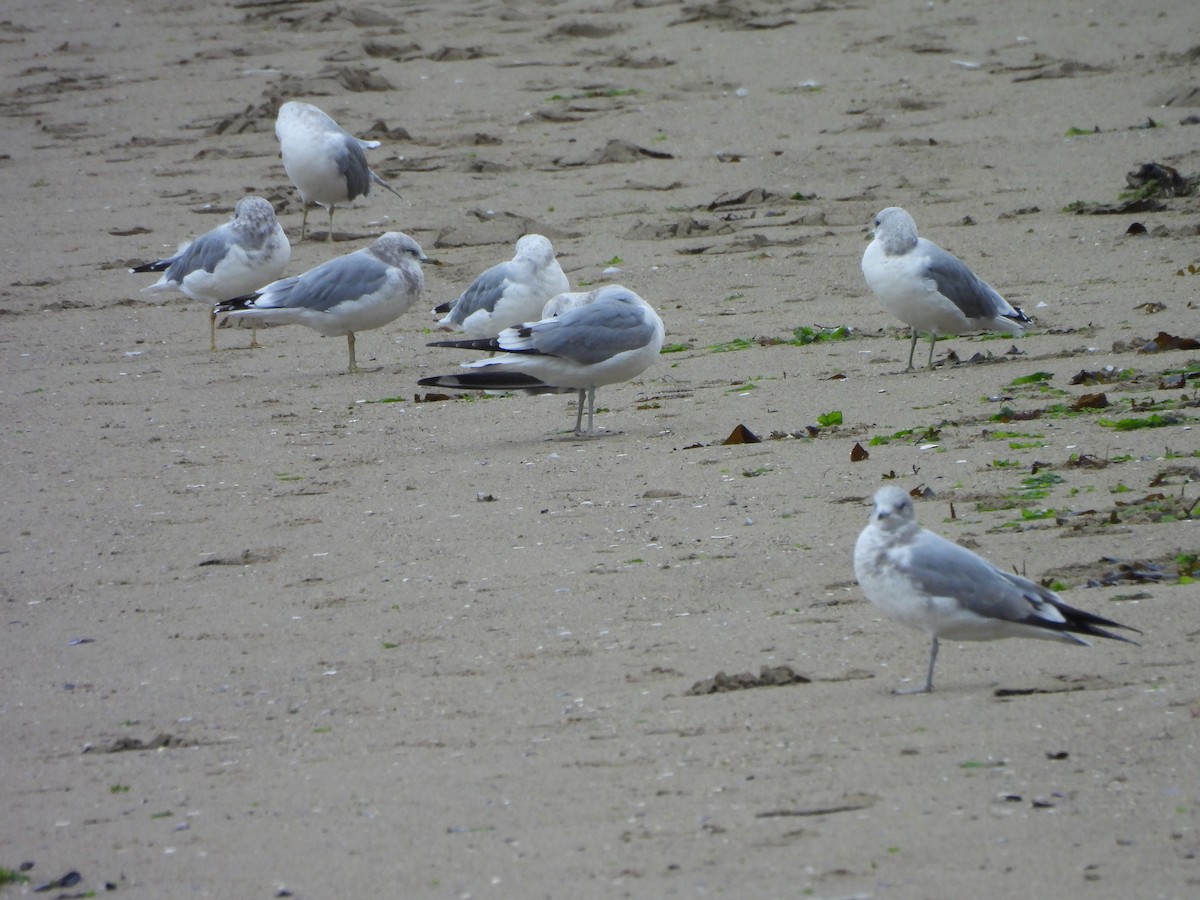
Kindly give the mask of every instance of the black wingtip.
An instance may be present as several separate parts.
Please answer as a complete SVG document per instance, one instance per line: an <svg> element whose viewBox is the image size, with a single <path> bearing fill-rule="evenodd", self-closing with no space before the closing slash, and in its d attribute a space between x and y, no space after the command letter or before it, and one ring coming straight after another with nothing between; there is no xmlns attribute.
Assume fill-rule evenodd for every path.
<svg viewBox="0 0 1200 900"><path fill-rule="evenodd" d="M260 294L250 294L224 301L216 304L212 311L214 315L228 313L240 310L253 308L254 302Z"/></svg>
<svg viewBox="0 0 1200 900"><path fill-rule="evenodd" d="M434 376L419 379L418 385L432 387L454 388L468 390L522 390L539 392L559 390L532 376L516 372L500 372L475 371L455 374Z"/></svg>
<svg viewBox="0 0 1200 900"><path fill-rule="evenodd" d="M432 342L428 343L427 346L434 347L488 351L496 352L502 349L496 338L479 338L475 339L462 339Z"/></svg>
<svg viewBox="0 0 1200 900"><path fill-rule="evenodd" d="M1007 316L1006 317L1022 325L1030 325L1035 321L1030 317L1019 307L1014 307L1015 315Z"/></svg>
<svg viewBox="0 0 1200 900"><path fill-rule="evenodd" d="M1140 646L1139 642L1130 638L1094 626L1089 625L1081 627L1072 627L1067 630L1077 634L1114 640L1132 644L1136 646ZM1140 630L1125 626L1116 626L1126 628L1137 633L1141 634Z"/></svg>
<svg viewBox="0 0 1200 900"><path fill-rule="evenodd" d="M160 260L153 262L129 268L129 273L148 273L165 271L171 264L170 260Z"/></svg>
<svg viewBox="0 0 1200 900"><path fill-rule="evenodd" d="M447 301L435 307L432 312L443 316L449 313L453 307L455 301Z"/></svg>
<svg viewBox="0 0 1200 900"><path fill-rule="evenodd" d="M1138 634L1142 634L1142 630L1063 604L1058 604L1058 609L1064 616L1066 620L1064 630L1078 634L1125 642L1140 646L1138 642L1122 635L1111 632L1105 629L1112 628L1123 629Z"/></svg>

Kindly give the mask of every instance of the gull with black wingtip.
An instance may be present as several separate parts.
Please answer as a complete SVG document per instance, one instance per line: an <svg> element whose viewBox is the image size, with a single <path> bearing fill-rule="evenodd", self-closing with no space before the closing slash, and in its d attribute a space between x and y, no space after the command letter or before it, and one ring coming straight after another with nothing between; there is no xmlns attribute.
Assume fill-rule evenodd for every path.
<svg viewBox="0 0 1200 900"><path fill-rule="evenodd" d="M987 641L1019 636L1088 646L1080 635L1137 643L1106 628L1136 629L1067 605L1056 594L1029 579L1002 571L981 556L918 525L911 496L898 486L885 486L876 492L869 522L858 537L853 554L856 578L869 600L890 617L931 637L927 675L923 687L895 693L927 693L933 691L933 672L941 638L970 641Z"/></svg>
<svg viewBox="0 0 1200 900"><path fill-rule="evenodd" d="M664 326L660 317L642 297L620 285L607 285L585 294L566 294L548 301L546 310L558 313L502 331L496 338L435 342L429 346L492 351L499 355L465 364L470 372L419 379L420 385L479 390L521 390L531 393L578 392L575 435L594 436L595 388L626 381L640 375L657 359L664 340ZM581 429L585 398L588 412L588 431Z"/></svg>
<svg viewBox="0 0 1200 900"><path fill-rule="evenodd" d="M254 294L216 305L215 313L276 324L302 324L326 336L345 335L348 343L349 371L353 373L360 371L356 363L356 332L383 327L396 319L420 297L424 284L421 263L435 263L409 235L399 232L389 232L376 239L370 246L328 261L299 275L270 283Z"/></svg>
<svg viewBox="0 0 1200 900"><path fill-rule="evenodd" d="M261 197L249 195L238 201L232 219L182 246L174 255L129 269L131 273L162 272L160 280L142 289L143 293L155 294L176 291L192 299L203 301L210 305L210 350L217 351L215 335L217 317L211 306L249 293L280 277L290 261L291 247L270 203ZM250 348L259 347L254 331Z"/></svg>
<svg viewBox="0 0 1200 900"><path fill-rule="evenodd" d="M873 239L864 252L861 265L866 281L884 308L910 327L912 333L907 370L913 369L913 357L919 334L930 334L930 347L927 368L932 370L934 347L939 336L983 331L1004 332L1020 337L1032 321L1023 311L1010 305L1001 295L955 256L932 242L918 236L916 223L908 212L898 207L889 207L879 212L874 221Z"/></svg>

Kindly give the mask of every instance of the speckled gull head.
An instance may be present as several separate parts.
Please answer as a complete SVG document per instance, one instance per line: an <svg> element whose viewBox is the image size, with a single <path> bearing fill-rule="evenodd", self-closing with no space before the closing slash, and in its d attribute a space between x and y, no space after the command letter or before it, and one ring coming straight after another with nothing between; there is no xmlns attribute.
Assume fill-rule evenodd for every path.
<svg viewBox="0 0 1200 900"><path fill-rule="evenodd" d="M915 221L907 211L899 207L889 207L879 212L875 218L873 235L875 239L880 240L884 254L888 256L897 256L908 252L917 246L919 237Z"/></svg>

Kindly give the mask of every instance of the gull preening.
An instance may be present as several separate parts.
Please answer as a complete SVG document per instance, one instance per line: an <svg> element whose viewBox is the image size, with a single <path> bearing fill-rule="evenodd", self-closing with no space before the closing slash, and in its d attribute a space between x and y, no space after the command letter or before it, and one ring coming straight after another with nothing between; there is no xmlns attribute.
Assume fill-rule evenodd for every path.
<svg viewBox="0 0 1200 900"><path fill-rule="evenodd" d="M539 317L546 302L569 289L569 282L556 259L554 249L549 239L539 234L526 234L516 242L514 258L492 266L479 275L457 299L433 309L433 314L442 316L437 325L448 330L458 330L477 338L495 337L506 328L534 320Z"/></svg>
<svg viewBox="0 0 1200 900"><path fill-rule="evenodd" d="M355 355L356 332L382 327L395 320L420 297L424 284L421 264L433 262L414 239L402 232L389 232L376 239L370 246L328 261L299 275L273 282L251 295L218 305L213 312L275 324L302 324L326 336L346 335L348 344L349 372L359 372Z"/></svg>
<svg viewBox="0 0 1200 900"><path fill-rule="evenodd" d="M303 212L301 240L305 237L309 203L314 203L328 207L329 230L327 240L333 242L333 219L335 204L352 202L356 197L368 195L372 182L400 197L398 193L369 167L364 150L380 147L380 142L360 140L341 128L335 120L314 105L290 100L282 105L277 115L275 129L286 173L299 192L304 206Z"/></svg>
<svg viewBox="0 0 1200 900"><path fill-rule="evenodd" d="M982 331L1006 332L1020 337L1032 321L1023 311L1010 305L995 289L981 279L957 257L918 235L916 223L908 212L898 206L881 210L874 220L874 235L862 258L862 271L868 284L885 309L911 328L912 334L907 370L913 369L913 356L920 333L930 333L930 349L927 367L932 370L934 347L939 336Z"/></svg>
<svg viewBox="0 0 1200 900"><path fill-rule="evenodd" d="M651 306L639 295L620 285L607 285L589 292L564 295L566 299L551 298L546 307L551 313L540 320L505 329L496 338L435 342L429 346L498 351L499 355L463 364L470 372L419 379L420 385L482 390L523 390L533 393L577 391L578 397L575 435L594 435L595 388L626 381L640 375L657 359L664 340L664 323ZM585 397L588 414L587 432L581 430Z"/></svg>
<svg viewBox="0 0 1200 900"><path fill-rule="evenodd" d="M540 318L546 319L561 315L569 310L588 305L595 300L596 290L588 291L562 292L548 300L542 309Z"/></svg>
<svg viewBox="0 0 1200 900"><path fill-rule="evenodd" d="M143 293L155 294L174 291L210 305L210 350L217 351L215 336L216 315L211 306L252 292L281 276L290 261L291 247L270 203L261 197L250 195L238 200L232 219L182 246L174 255L130 269L131 273L162 272L157 282L142 289ZM249 346L258 347L255 333Z"/></svg>
<svg viewBox="0 0 1200 900"><path fill-rule="evenodd" d="M910 495L897 486L886 486L876 492L870 520L857 539L854 552L854 569L858 581L868 599L890 617L931 637L927 676L922 688L896 693L927 693L933 690L933 672L941 636L953 640L982 641L1013 637L1025 637L1088 645L1078 634L1137 643L1103 628L1139 630L1067 605L1055 593L1028 579L1003 571L975 553L918 525Z"/></svg>

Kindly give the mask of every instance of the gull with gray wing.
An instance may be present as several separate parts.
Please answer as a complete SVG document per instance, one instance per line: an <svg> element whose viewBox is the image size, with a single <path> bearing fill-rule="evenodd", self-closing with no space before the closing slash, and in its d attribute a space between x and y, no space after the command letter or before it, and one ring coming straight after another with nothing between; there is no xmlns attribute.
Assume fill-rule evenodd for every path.
<svg viewBox="0 0 1200 900"><path fill-rule="evenodd" d="M457 299L436 308L433 314L442 316L437 325L448 330L460 330L473 337L482 338L496 337L505 328L538 319L545 303L557 295L569 290L569 282L556 259L554 249L549 239L539 234L526 234L516 242L514 258L489 268L479 275Z"/></svg>
<svg viewBox="0 0 1200 900"><path fill-rule="evenodd" d="M885 486L876 492L869 522L858 537L853 554L856 578L869 600L888 616L931 637L927 676L923 687L898 693L927 693L933 690L933 671L941 638L978 642L1020 636L1088 646L1082 635L1136 643L1105 628L1136 629L1067 605L1056 594L1029 579L1002 571L981 556L922 527L917 522L911 496L898 486Z"/></svg>
<svg viewBox="0 0 1200 900"><path fill-rule="evenodd" d="M401 232L389 232L376 239L370 246L328 261L299 275L271 283L251 295L218 305L213 312L276 324L302 324L326 336L346 335L348 344L350 373L359 371L355 357L356 332L379 328L395 320L420 297L424 284L421 264L432 262L413 238Z"/></svg>
<svg viewBox="0 0 1200 900"><path fill-rule="evenodd" d="M879 212L874 221L874 235L863 256L861 266L866 281L884 308L911 328L911 342L907 370L913 369L913 357L919 334L930 333L930 349L927 367L932 370L934 347L939 336L982 331L1006 332L1020 337L1032 321L1023 311L1010 305L995 289L981 279L957 257L918 235L915 221L909 213L898 207L890 207Z"/></svg>
<svg viewBox="0 0 1200 900"><path fill-rule="evenodd" d="M559 305L556 297L547 302L563 312L504 330L496 338L435 342L429 346L495 351L500 355L463 364L470 372L419 379L420 385L482 390L522 390L532 393L577 391L578 397L575 435L594 435L595 388L629 380L643 373L657 358L664 340L664 324L646 300L622 285L606 285L579 297L571 297L572 302ZM585 398L588 411L588 431L581 430Z"/></svg>
<svg viewBox="0 0 1200 900"><path fill-rule="evenodd" d="M333 219L335 204L348 203L360 196L367 196L373 183L400 197L398 193L369 167L364 150L378 148L381 142L360 140L347 132L333 119L314 105L290 100L281 106L276 119L275 132L280 145L284 168L288 176L299 192L304 205L301 240L305 238L309 203L328 207L329 228L327 241L333 242Z"/></svg>
<svg viewBox="0 0 1200 900"><path fill-rule="evenodd" d="M143 293L156 294L174 291L210 305L210 351L217 351L215 336L216 315L211 306L247 294L280 277L290 261L291 247L270 203L261 197L250 195L238 200L232 219L182 246L174 255L129 269L131 273L162 272L160 280L142 289ZM258 347L255 332L250 347Z"/></svg>

